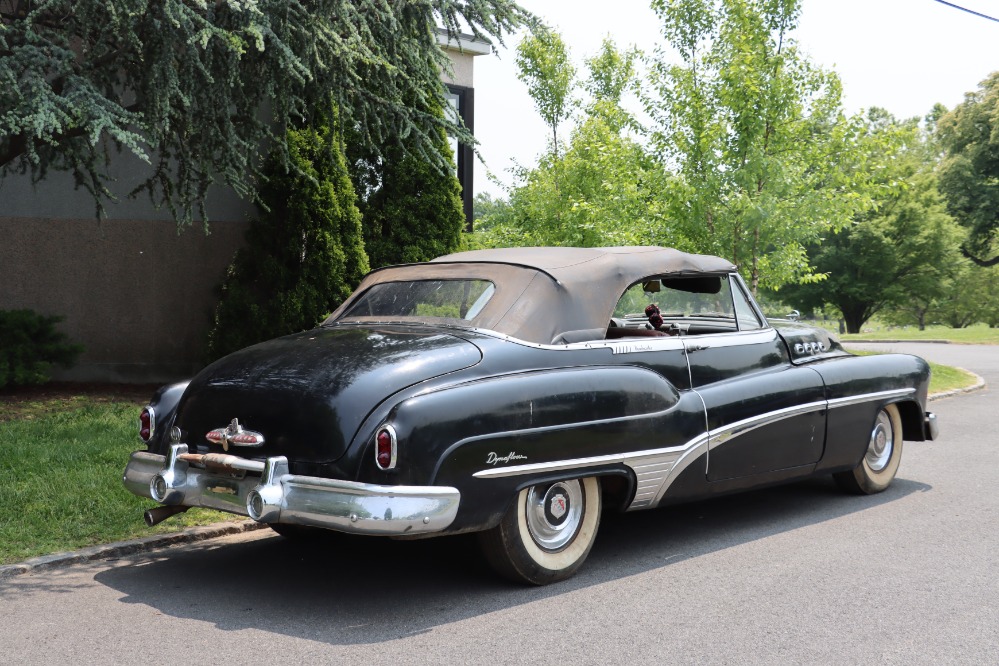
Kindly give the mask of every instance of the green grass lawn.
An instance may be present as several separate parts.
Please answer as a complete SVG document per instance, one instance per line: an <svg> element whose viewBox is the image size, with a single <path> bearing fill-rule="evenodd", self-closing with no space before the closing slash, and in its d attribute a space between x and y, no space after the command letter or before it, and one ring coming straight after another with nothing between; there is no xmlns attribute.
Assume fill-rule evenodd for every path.
<svg viewBox="0 0 999 666"><path fill-rule="evenodd" d="M962 369L938 364L930 362L931 371L930 394L964 388L974 385L977 381L976 377L970 373Z"/></svg>
<svg viewBox="0 0 999 666"><path fill-rule="evenodd" d="M136 435L137 416L140 406L134 403L93 401L63 410L46 403L39 403L26 410L0 402L0 454L0 565L35 556L158 533L173 532L190 526L207 524L239 517L212 511L193 509L153 528L145 527L141 512L156 505L152 500L139 498L126 491L122 484L122 474L130 453L142 447Z"/></svg>
<svg viewBox="0 0 999 666"><path fill-rule="evenodd" d="M923 332L914 327L902 328L883 325L875 323L864 326L860 334L846 334L839 336L843 342L871 340L900 340L909 341L932 340L947 340L954 343L969 344L994 344L999 345L999 328L990 328L982 323L963 329L957 329L944 326L928 326ZM825 328L835 331L836 322L826 322Z"/></svg>

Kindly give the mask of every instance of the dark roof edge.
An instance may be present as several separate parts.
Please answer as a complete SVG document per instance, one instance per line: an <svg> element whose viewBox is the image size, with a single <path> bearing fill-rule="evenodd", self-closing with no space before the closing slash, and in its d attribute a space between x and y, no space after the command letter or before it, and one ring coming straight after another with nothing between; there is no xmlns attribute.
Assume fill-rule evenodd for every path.
<svg viewBox="0 0 999 666"><path fill-rule="evenodd" d="M490 260L488 261L476 260L454 261L444 261L434 260L430 262L423 262L399 264L390 265L371 270L366 276L385 270L406 267L433 265L447 265L478 264L501 265L510 266L532 270L545 275L550 278L558 285L562 284L558 278L547 270L543 268L533 265L521 263Z"/></svg>

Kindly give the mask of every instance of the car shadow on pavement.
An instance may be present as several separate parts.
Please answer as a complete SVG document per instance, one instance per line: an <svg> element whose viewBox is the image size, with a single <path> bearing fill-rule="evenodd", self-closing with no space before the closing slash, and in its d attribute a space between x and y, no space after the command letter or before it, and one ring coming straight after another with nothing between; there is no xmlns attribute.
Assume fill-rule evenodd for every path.
<svg viewBox="0 0 999 666"><path fill-rule="evenodd" d="M165 615L208 622L223 630L253 629L337 645L380 643L430 631L439 627L657 569L811 525L871 509L931 489L927 484L898 478L887 492L871 497L845 496L827 477L693 504L626 514L606 513L593 550L580 572L568 581L540 588L526 587L500 580L483 564L474 535L407 541L337 535L332 539L297 542L274 535L235 543L217 541L141 555L96 574L95 580L125 595L121 603L144 604Z"/></svg>

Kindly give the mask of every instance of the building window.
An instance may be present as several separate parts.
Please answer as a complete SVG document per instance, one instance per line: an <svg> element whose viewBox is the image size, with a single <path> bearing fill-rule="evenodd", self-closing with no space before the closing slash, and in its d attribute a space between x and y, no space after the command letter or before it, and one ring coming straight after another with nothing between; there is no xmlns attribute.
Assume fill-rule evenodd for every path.
<svg viewBox="0 0 999 666"><path fill-rule="evenodd" d="M473 164L474 154L471 147L460 143L453 137L449 137L449 142L455 157L457 178L461 186L463 205L466 221L466 231L472 232L473 216ZM457 115L463 122L465 126L470 132L474 131L474 93L473 88L448 84L448 111Z"/></svg>

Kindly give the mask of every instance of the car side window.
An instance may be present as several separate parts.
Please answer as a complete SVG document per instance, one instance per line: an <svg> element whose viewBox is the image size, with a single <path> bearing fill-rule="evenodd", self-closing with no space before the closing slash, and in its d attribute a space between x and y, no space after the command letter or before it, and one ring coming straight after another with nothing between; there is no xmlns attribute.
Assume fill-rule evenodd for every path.
<svg viewBox="0 0 999 666"><path fill-rule="evenodd" d="M648 334L677 335L705 335L739 331L729 275L672 276L665 275L650 277L631 286L618 301L608 332L608 338L629 337Z"/></svg>
<svg viewBox="0 0 999 666"><path fill-rule="evenodd" d="M759 318L749 302L748 298L739 285L735 285L732 291L734 304L739 330L757 330L763 328Z"/></svg>

